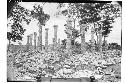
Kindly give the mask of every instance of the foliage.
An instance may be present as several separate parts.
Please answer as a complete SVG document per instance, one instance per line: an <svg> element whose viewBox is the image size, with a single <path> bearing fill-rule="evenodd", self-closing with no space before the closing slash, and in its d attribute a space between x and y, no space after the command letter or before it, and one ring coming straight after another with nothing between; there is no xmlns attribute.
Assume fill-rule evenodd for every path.
<svg viewBox="0 0 125 83"><path fill-rule="evenodd" d="M120 10L119 6L115 4L113 5L114 4L104 3L86 3L84 4L80 4L78 7L79 13L80 11L80 18L81 16L80 24L92 23L101 21L106 19L108 20L111 19L109 20L114 20L115 18L119 16ZM107 19L108 18L110 19Z"/></svg>
<svg viewBox="0 0 125 83"><path fill-rule="evenodd" d="M64 47L62 48L66 48L66 43L67 39L63 39L61 42L63 43L61 45Z"/></svg>
<svg viewBox="0 0 125 83"><path fill-rule="evenodd" d="M22 40L22 36L20 35L16 35L12 33L8 32L7 33L7 39L10 40L11 40L15 42L17 40Z"/></svg>
<svg viewBox="0 0 125 83"><path fill-rule="evenodd" d="M119 5L115 4L103 3L86 3L84 4L79 4L79 6L77 6L80 13L81 21L80 19L79 24L96 23L101 23L102 25L102 31L103 29L102 35L106 37L107 35L108 37L108 35L113 27L111 24L114 22L115 18L119 17L120 15L121 9L120 11ZM99 26L98 29L95 29L99 31L101 28L101 26Z"/></svg>
<svg viewBox="0 0 125 83"><path fill-rule="evenodd" d="M49 17L50 18L48 14L45 14L41 6L39 4L37 8L37 6L33 6L34 9L32 10L31 11L26 9L18 4L16 4L13 8L9 15L9 17L11 20L12 22L13 20L11 27L11 32L7 32L7 38L8 40L12 40L12 41L16 42L16 40L22 40L22 38L24 34L24 31L25 33L26 29L24 29L22 22L25 21L28 25L33 18L34 18L38 20L41 25L45 25L46 21L48 21Z"/></svg>
<svg viewBox="0 0 125 83"><path fill-rule="evenodd" d="M117 44L119 43L109 43L108 48L108 49L113 50L114 49L121 50L122 49L120 45Z"/></svg>
<svg viewBox="0 0 125 83"><path fill-rule="evenodd" d="M29 11L26 9L22 7L18 4L16 4L13 8L11 12L10 11L10 16L8 17L12 20L10 21L13 21L11 27L11 31L9 32L7 32L7 38L8 40L12 40L12 41L16 42L16 40L22 40L22 35L24 35L24 32L27 30L23 28L22 21L24 21L28 24L29 24L31 20L30 19L28 16L29 15Z"/></svg>
<svg viewBox="0 0 125 83"><path fill-rule="evenodd" d="M121 16L121 10L119 5L110 3L105 3L101 2L103 3L70 3L66 4L68 5L66 9L61 12L64 16L69 16L75 19L77 19L75 18L79 19L79 23L80 25L83 24L97 23L101 24L100 23L102 24L102 28L103 32L102 31L102 36L107 37L110 32L111 32L111 28L113 28L113 26L111 25L114 21L114 19L120 16ZM62 3L60 5L59 3L59 8L65 7L67 5ZM97 31L99 31L101 27L100 25L96 30Z"/></svg>
<svg viewBox="0 0 125 83"><path fill-rule="evenodd" d="M39 21L40 24L45 26L46 20L47 22L50 18L50 16L49 15L44 13L43 8L39 5L37 6L33 6L34 9L31 11L31 16Z"/></svg>
<svg viewBox="0 0 125 83"><path fill-rule="evenodd" d="M73 29L72 34L72 39L77 39L75 38L79 37L79 31L75 29Z"/></svg>

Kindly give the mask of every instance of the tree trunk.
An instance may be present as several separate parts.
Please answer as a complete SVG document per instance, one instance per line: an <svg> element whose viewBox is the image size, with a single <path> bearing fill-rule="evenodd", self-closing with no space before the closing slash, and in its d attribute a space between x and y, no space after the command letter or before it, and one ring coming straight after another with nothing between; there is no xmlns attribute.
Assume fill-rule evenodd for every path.
<svg viewBox="0 0 125 83"><path fill-rule="evenodd" d="M81 34L81 53L84 54L85 54L86 51L85 46L85 31L86 25L82 25L80 28Z"/></svg>
<svg viewBox="0 0 125 83"><path fill-rule="evenodd" d="M37 34L38 33L34 32L34 50L36 50L36 40Z"/></svg>
<svg viewBox="0 0 125 83"><path fill-rule="evenodd" d="M39 43L40 51L42 51L42 26L40 24L39 29Z"/></svg>
<svg viewBox="0 0 125 83"><path fill-rule="evenodd" d="M97 45L96 48L98 52L99 50L99 37L97 32L96 33L97 39L96 42L97 42L96 45Z"/></svg>
<svg viewBox="0 0 125 83"><path fill-rule="evenodd" d="M74 51L75 48L75 39L77 38L73 38L72 41L72 47ZM76 20L75 17L73 23L74 21L74 30L75 28L75 22Z"/></svg>
<svg viewBox="0 0 125 83"><path fill-rule="evenodd" d="M94 39L94 27L92 27L91 30L91 46L92 44L91 50L93 54L95 52Z"/></svg>
<svg viewBox="0 0 125 83"><path fill-rule="evenodd" d="M71 36L67 34L67 38L66 47L68 53L71 54L72 54L71 41Z"/></svg>
<svg viewBox="0 0 125 83"><path fill-rule="evenodd" d="M46 31L45 34L45 51L48 52L48 30L50 29L46 28L45 31Z"/></svg>
<svg viewBox="0 0 125 83"><path fill-rule="evenodd" d="M99 52L102 53L102 25L101 28L99 31Z"/></svg>
<svg viewBox="0 0 125 83"><path fill-rule="evenodd" d="M106 41L105 38L106 40L106 36L104 36L104 41Z"/></svg>

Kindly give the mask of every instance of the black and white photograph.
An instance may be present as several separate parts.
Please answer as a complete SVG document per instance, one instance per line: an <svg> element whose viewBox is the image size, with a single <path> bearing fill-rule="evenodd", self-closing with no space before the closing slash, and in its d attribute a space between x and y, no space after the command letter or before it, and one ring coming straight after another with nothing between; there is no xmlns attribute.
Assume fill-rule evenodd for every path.
<svg viewBox="0 0 125 83"><path fill-rule="evenodd" d="M13 2L9 0L7 2L7 37L6 48L7 46L6 53L7 69L6 74L7 72L6 78L7 76L6 82L121 82L121 70L122 48L122 33L122 18L122 1L94 1L86 2L83 0L83 2L56 2L52 1L40 2L24 2L20 0Z"/></svg>

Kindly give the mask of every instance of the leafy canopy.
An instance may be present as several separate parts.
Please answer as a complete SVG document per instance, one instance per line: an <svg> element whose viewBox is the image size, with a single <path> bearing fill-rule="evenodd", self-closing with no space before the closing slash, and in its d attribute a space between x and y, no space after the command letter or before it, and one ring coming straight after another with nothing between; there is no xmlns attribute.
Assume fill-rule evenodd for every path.
<svg viewBox="0 0 125 83"><path fill-rule="evenodd" d="M25 21L28 25L30 23L33 18L34 20L34 18L38 20L41 25L45 25L46 21L48 21L50 17L49 15L44 13L42 6L38 5L39 6L33 6L33 10L31 10L31 11L26 9L18 4L16 4L13 8L11 12L10 13L9 17L7 18L11 18L11 21L13 21L11 27L11 32L7 32L7 38L8 40L12 40L12 41L16 42L16 40L22 40L22 38L24 34L24 31L25 33L26 29L24 29L22 22Z"/></svg>

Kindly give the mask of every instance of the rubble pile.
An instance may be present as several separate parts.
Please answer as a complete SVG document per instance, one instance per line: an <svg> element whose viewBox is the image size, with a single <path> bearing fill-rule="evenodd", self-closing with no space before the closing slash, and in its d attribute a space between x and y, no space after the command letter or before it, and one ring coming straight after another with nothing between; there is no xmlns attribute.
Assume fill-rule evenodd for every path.
<svg viewBox="0 0 125 83"><path fill-rule="evenodd" d="M8 74L8 76L12 77L13 74L15 77L11 79L13 79L17 81L22 80L33 80L35 81L38 76L42 77L61 78L78 78L94 76L98 81L119 81L121 77L121 54L117 53L117 51L112 51L108 50L106 54L101 54L97 52L93 53L89 53L87 52L84 54L77 54L69 56L65 53L53 52L44 53L46 52L39 53L41 52L33 52L15 53L8 53L7 58L8 62L8 73L11 71L15 72L12 74Z"/></svg>

